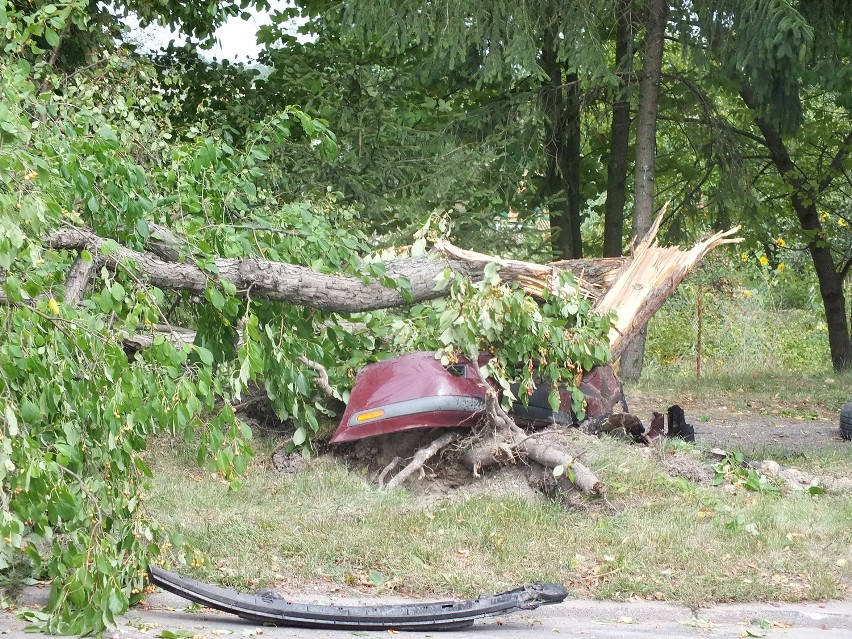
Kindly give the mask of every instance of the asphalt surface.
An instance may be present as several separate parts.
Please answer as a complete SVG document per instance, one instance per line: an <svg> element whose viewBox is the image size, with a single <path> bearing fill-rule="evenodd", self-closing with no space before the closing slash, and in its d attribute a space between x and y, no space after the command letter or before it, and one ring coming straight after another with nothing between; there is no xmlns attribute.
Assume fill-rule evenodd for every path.
<svg viewBox="0 0 852 639"><path fill-rule="evenodd" d="M651 602L615 602L572 600L531 611L478 621L471 629L444 632L340 631L263 627L214 611L193 606L183 599L167 593L158 593L149 597L147 607L130 610L108 634L109 639L219 639L256 637L260 639L331 639L359 637L384 638L398 634L407 639L433 637L441 639L482 639L486 637L501 639L520 639L566 635L587 638L616 638L639 639L649 637L694 638L699 637L776 637L788 639L821 639L852 638L852 601L797 604L742 604L720 605L694 610L674 604ZM0 612L0 639L28 639L44 635L24 631L26 624L12 612ZM36 606L43 602L46 592L28 588L19 601L22 606ZM335 603L401 603L399 598L391 600L370 599L359 602L335 599Z"/></svg>

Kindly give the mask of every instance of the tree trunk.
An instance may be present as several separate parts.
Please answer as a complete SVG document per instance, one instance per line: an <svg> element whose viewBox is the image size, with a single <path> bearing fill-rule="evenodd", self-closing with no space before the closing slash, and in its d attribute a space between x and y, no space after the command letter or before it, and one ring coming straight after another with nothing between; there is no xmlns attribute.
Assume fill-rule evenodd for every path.
<svg viewBox="0 0 852 639"><path fill-rule="evenodd" d="M566 192L567 208L571 228L572 250L571 258L576 259L582 258L583 252L581 228L582 202L580 178L581 150L581 104L578 73L569 71L566 76L566 107L564 115L563 138L563 146L561 156L563 160L561 171Z"/></svg>
<svg viewBox="0 0 852 639"><path fill-rule="evenodd" d="M633 230L635 243L641 242L652 224L654 216L654 191L656 148L656 129L665 28L668 9L668 0L650 0L648 7L648 16L642 76L640 80L640 93L636 132L636 156ZM641 374L644 357L646 328L643 328L627 347L621 362L621 375L623 380L638 380Z"/></svg>
<svg viewBox="0 0 852 639"><path fill-rule="evenodd" d="M846 313L843 276L835 264L831 249L823 239L824 231L818 215L817 205L824 192L829 188L834 177L847 158L852 141L852 131L846 135L828 168L826 176L821 180L800 174L777 127L758 115L755 119L777 171L791 187L791 203L805 236L809 238L808 247L817 276L826 317L832 365L837 372L852 367L852 345ZM755 113L759 113L759 105L750 88L743 84L740 94L747 106Z"/></svg>
<svg viewBox="0 0 852 639"><path fill-rule="evenodd" d="M550 211L551 243L554 259L572 259L582 257L582 241L580 229L582 204L580 190L580 105L579 82L576 73L569 73L567 78L563 78L563 70L556 53L554 35L548 32L543 40L541 62L549 78L543 90L543 105L546 123L544 146L547 162L543 193Z"/></svg>
<svg viewBox="0 0 852 639"><path fill-rule="evenodd" d="M571 271L584 294L596 299L609 288L628 259L578 260L542 265L510 260L463 250L441 241L428 256L395 260L387 262L387 276L393 279L404 277L411 283L404 295L398 288L384 286L373 277L319 273L303 266L256 258L215 258L216 275L202 269L192 261L172 262L147 252L136 251L123 246L106 253L100 251L109 240L84 229L71 227L55 231L43 240L46 247L55 249L79 251L85 249L93 253L96 265L105 264L111 268L132 268L148 282L162 289L184 290L200 293L224 279L235 286L238 295L290 303L331 312L358 312L402 306L446 295L446 290L436 289L435 282L447 268L478 281L489 261L500 263L502 280L516 282L531 294L538 295L550 287L554 270ZM77 274L85 262L81 261L70 272L67 293L73 297L68 303L77 303L93 269L87 269L84 277ZM172 256L167 247L157 245L157 250Z"/></svg>
<svg viewBox="0 0 852 639"><path fill-rule="evenodd" d="M616 43L616 69L620 79L620 85L618 96L613 106L610 142L610 154L607 167L607 196L605 206L603 257L617 257L622 255L624 223L624 209L626 197L627 163L630 129L630 102L629 79L632 68L633 51L632 18L632 0L621 0L618 10L618 27Z"/></svg>
<svg viewBox="0 0 852 639"><path fill-rule="evenodd" d="M464 250L439 241L429 256L392 260L386 264L387 275L395 281L404 278L410 283L404 291L395 286L387 287L366 274L339 275L316 272L307 267L257 258L214 258L215 273L190 261L170 262L146 252L135 251L83 229L69 228L54 231L44 239L45 246L54 249L91 252L95 261L109 268L127 270L138 280L163 289L178 289L199 293L231 283L237 296L289 303L328 312L359 312L406 305L431 299L446 294L446 287L435 287L435 281L448 269L475 280L482 278L487 264L498 264L502 281L515 283L528 294L540 298L553 288L560 270L571 272L584 295L594 300L593 310L604 316L614 311L617 316L608 336L613 360L618 360L627 341L643 326L708 251L721 244L740 241L731 237L739 227L704 238L688 250L657 246L656 236L665 208L643 241L634 248L632 257L570 260L544 265L505 259ZM70 269L66 293L72 303L85 290L93 269L84 269L78 264ZM154 327L155 332L165 332L169 339L186 342L194 341L194 332L169 326ZM149 346L153 337L149 334L125 337L125 344L135 349ZM303 364L319 372L321 368L306 359ZM0 303L21 305L1 295ZM100 252L108 243L110 251Z"/></svg>

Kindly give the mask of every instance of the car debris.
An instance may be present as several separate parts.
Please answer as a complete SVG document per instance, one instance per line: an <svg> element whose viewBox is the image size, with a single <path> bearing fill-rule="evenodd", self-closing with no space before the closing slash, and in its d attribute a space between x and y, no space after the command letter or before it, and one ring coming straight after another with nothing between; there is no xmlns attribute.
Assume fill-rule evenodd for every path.
<svg viewBox="0 0 852 639"><path fill-rule="evenodd" d="M627 412L609 414L585 420L579 425L580 429L587 434L600 436L607 435L623 438L638 444L653 445L664 437L673 438L678 438L691 443L695 442L695 434L694 427L686 422L684 411L679 405L673 405L667 410L668 422L667 430L664 416L658 412L653 412L650 426L646 429L641 421L637 416Z"/></svg>
<svg viewBox="0 0 852 639"><path fill-rule="evenodd" d="M473 428L484 414L485 390L472 362L463 357L453 364L443 365L432 352L415 352L367 365L359 371L339 427L330 439L332 445L417 429L442 429ZM568 427L577 426L587 434L620 436L651 446L664 436L695 442L694 427L686 422L684 410L677 404L667 410L668 430L661 413L654 412L650 427L646 429L638 417L628 412L621 384L610 365L602 365L585 372L578 387L586 401L586 416L579 422L571 409L571 393L560 391L560 405L555 411L548 402L549 386L542 383L524 402L513 400L509 414L520 427L535 428L556 425ZM483 365L488 355L482 355L476 365ZM620 403L623 413L612 412ZM516 386L511 389L515 397L519 394Z"/></svg>
<svg viewBox="0 0 852 639"><path fill-rule="evenodd" d="M472 362L464 358L446 366L436 359L434 352L415 352L367 365L359 371L339 427L329 442L335 444L415 429L454 428L471 428L479 421L485 406L485 391ZM555 424L571 426L577 422L571 408L571 394L566 391L560 392L560 407L554 411L548 403L549 386L542 384L529 396L526 405L519 400L513 402L510 413L519 426L540 427ZM585 373L579 388L586 398L586 415L591 418L610 414L619 402L627 410L620 384L610 366L598 366ZM483 355L477 365L482 365L487 355ZM512 392L517 396L519 390L515 387Z"/></svg>
<svg viewBox="0 0 852 639"><path fill-rule="evenodd" d="M482 597L472 600L448 601L429 603L352 606L291 603L272 590L262 590L254 594L246 594L187 578L150 564L148 574L150 583L198 604L232 614L251 622L301 628L356 630L443 630L469 628L478 619L534 609L540 606L561 603L569 594L563 585L537 583L523 586L488 597Z"/></svg>

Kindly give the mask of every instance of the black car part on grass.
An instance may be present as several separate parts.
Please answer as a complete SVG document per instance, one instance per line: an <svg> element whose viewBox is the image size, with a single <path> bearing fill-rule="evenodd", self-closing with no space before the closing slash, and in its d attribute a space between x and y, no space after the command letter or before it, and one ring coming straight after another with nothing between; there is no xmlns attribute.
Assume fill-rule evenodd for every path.
<svg viewBox="0 0 852 639"><path fill-rule="evenodd" d="M840 424L841 434L844 439L852 440L852 402L846 404L841 408L840 417Z"/></svg>
<svg viewBox="0 0 852 639"><path fill-rule="evenodd" d="M563 586L552 584L536 584L524 586L492 596L469 600L414 604L366 606L348 606L289 603L276 593L266 590L253 595L211 585L150 565L149 578L152 584L201 605L236 615L252 622L285 626L324 629L375 630L448 630L472 626L476 619L523 610L533 610L541 605L561 603L569 593Z"/></svg>

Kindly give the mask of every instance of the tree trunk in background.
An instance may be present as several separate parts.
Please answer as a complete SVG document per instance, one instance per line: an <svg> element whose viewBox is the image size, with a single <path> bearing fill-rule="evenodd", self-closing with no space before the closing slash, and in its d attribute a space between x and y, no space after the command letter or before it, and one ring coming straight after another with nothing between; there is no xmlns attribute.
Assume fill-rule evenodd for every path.
<svg viewBox="0 0 852 639"><path fill-rule="evenodd" d="M567 209L571 228L572 250L571 257L575 259L582 258L583 254L581 224L582 203L580 177L581 147L580 113L581 109L579 83L577 72L568 72L566 76L565 92L566 100L564 116L561 161L561 172L566 193Z"/></svg>
<svg viewBox="0 0 852 639"><path fill-rule="evenodd" d="M830 350L833 367L837 372L852 367L852 339L847 319L843 276L835 264L830 246L822 240L824 232L818 213L818 202L833 180L848 157L852 143L852 131L846 134L826 171L824 176L800 175L777 126L770 123L760 116L756 116L756 123L763 137L777 171L791 187L790 200L805 236L811 238L808 247L817 275L826 318ZM750 88L743 85L740 93L746 105L756 114L760 113L759 105Z"/></svg>
<svg viewBox="0 0 852 639"><path fill-rule="evenodd" d="M554 259L572 259L582 257L582 241L580 229L580 213L582 205L580 194L580 105L579 82L576 74L569 74L567 78L563 78L563 69L557 58L553 34L548 32L543 40L541 62L549 78L543 89L543 105L546 123L544 146L547 162L542 198L550 210L551 243Z"/></svg>
<svg viewBox="0 0 852 639"><path fill-rule="evenodd" d="M640 242L652 224L654 216L654 192L656 145L656 128L665 28L668 9L668 0L649 0L647 24L636 131L636 155L633 230L635 243ZM621 359L621 375L624 380L639 380L643 364L647 328L643 328L626 349Z"/></svg>
<svg viewBox="0 0 852 639"><path fill-rule="evenodd" d="M603 257L617 257L622 255L623 245L624 209L626 196L627 163L630 129L630 103L629 80L633 56L632 11L632 0L621 0L617 18L618 24L616 44L616 70L622 81L618 98L613 106L611 129L611 146L607 169L607 196L605 206Z"/></svg>

